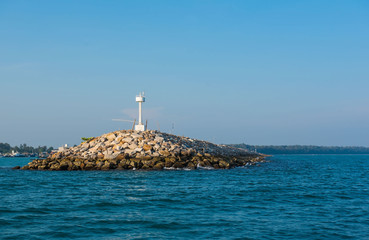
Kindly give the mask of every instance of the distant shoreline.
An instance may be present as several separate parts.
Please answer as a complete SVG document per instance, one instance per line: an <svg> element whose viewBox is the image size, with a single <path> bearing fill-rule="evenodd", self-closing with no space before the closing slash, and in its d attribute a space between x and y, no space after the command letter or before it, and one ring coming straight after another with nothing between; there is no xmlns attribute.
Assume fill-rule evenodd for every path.
<svg viewBox="0 0 369 240"><path fill-rule="evenodd" d="M230 146L238 148L245 149L251 152L255 152L265 154L269 154L273 155L278 154L326 154L324 155L333 154L369 154L369 147L349 146L341 147L343 146L325 146L303 145L259 145L237 144L228 144Z"/></svg>

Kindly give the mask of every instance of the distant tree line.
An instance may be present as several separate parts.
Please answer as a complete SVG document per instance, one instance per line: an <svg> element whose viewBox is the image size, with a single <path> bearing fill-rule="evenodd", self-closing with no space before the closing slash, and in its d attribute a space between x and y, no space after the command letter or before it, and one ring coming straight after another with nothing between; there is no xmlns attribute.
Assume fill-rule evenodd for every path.
<svg viewBox="0 0 369 240"><path fill-rule="evenodd" d="M4 154L7 153L11 153L13 149L15 152L24 153L37 153L46 152L50 153L53 149L53 147L41 146L39 146L35 148L31 146L27 146L27 144L21 144L18 146L13 147L11 146L7 143L0 143L0 153Z"/></svg>
<svg viewBox="0 0 369 240"><path fill-rule="evenodd" d="M268 154L369 154L369 148L367 147L347 146L349 147L331 146L324 146L302 145L276 145L278 146L270 145L249 145L242 143L244 144L230 144L234 147L246 149L253 152L255 151L259 153Z"/></svg>

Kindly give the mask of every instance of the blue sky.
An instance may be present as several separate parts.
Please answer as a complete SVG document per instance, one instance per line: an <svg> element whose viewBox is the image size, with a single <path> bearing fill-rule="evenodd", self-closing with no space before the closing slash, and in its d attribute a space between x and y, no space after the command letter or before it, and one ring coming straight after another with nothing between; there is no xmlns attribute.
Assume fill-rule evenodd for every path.
<svg viewBox="0 0 369 240"><path fill-rule="evenodd" d="M204 1L33 1L1 0L0 8L0 143L59 146L65 143L78 144L81 137L97 136L113 130L131 128L129 123L112 122L113 118L133 119L137 106L134 100L136 94L144 90L148 99L144 106L144 118L149 120L149 128L170 132L173 124L175 134L222 143L275 144L350 145L369 146L369 1Z"/></svg>

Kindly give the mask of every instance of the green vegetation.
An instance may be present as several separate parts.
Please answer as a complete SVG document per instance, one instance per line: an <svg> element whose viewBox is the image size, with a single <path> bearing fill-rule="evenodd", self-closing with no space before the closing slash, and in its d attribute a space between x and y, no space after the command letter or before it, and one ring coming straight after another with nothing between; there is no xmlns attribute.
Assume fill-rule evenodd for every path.
<svg viewBox="0 0 369 240"><path fill-rule="evenodd" d="M24 153L37 153L46 152L50 153L53 149L53 147L41 146L36 147L36 148L29 146L28 146L25 144L21 144L18 146L12 147L7 143L0 143L0 154L11 153L13 149L15 152Z"/></svg>
<svg viewBox="0 0 369 240"><path fill-rule="evenodd" d="M87 138L85 137L80 138L82 139L82 142L84 142L94 139L94 137L89 137Z"/></svg>
<svg viewBox="0 0 369 240"><path fill-rule="evenodd" d="M277 146L269 145L271 146L263 145L258 145L236 144L232 144L229 146L246 149L250 151L256 151L260 153L267 154L369 154L369 147L359 147L351 146L347 147L331 146L328 147L324 146L299 145L283 145Z"/></svg>

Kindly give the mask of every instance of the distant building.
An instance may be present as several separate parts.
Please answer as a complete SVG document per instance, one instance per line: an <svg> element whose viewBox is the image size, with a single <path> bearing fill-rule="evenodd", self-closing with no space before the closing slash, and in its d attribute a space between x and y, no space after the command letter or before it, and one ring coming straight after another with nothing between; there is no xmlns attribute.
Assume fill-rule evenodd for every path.
<svg viewBox="0 0 369 240"><path fill-rule="evenodd" d="M65 144L63 147L59 147L58 150L58 152L62 152L69 148L68 145L69 144Z"/></svg>

